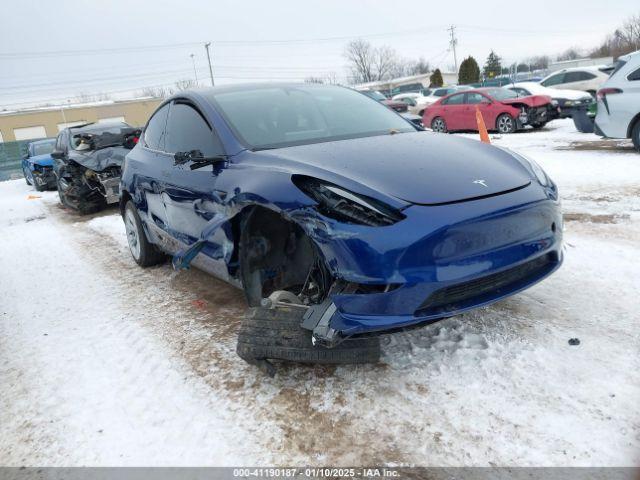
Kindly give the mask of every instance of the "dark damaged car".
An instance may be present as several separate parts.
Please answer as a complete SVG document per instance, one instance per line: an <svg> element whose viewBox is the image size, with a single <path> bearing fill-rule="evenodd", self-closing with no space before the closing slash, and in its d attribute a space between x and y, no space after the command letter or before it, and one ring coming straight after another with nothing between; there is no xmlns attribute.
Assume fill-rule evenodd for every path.
<svg viewBox="0 0 640 480"><path fill-rule="evenodd" d="M67 128L61 131L56 140L55 148L51 155L54 160L54 171L57 189L62 204L82 213L91 213L99 210L107 205L117 203L119 199L119 188L121 169L125 156L137 142L141 131L123 122L114 123L90 123Z"/></svg>
<svg viewBox="0 0 640 480"><path fill-rule="evenodd" d="M184 92L164 102L150 118L139 144L127 155L122 176L120 204L132 257L142 266L154 265L170 254L175 269L192 264L243 289L251 309L241 326L237 352L247 360L269 368L267 360L272 358L317 362L354 362L375 360L379 353L377 334L430 323L491 303L528 288L556 270L562 262L562 226L557 187L537 164L514 152L471 140L421 131L383 105L355 91L335 86L273 84L233 86Z"/></svg>

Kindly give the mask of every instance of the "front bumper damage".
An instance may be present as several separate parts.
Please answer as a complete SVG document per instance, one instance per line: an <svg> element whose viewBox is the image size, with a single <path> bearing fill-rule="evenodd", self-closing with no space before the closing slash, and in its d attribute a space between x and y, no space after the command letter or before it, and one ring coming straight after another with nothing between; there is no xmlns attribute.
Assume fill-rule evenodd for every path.
<svg viewBox="0 0 640 480"><path fill-rule="evenodd" d="M557 269L563 261L562 244L562 219L557 201L534 194L535 188L530 187L508 195L520 197L515 207L500 210L500 196L466 204L432 207L412 206L405 210L406 220L386 228L389 234L382 234L371 229L350 238L346 234L343 241L325 253L329 264L337 264L336 273L345 285L357 283L385 286L375 293L350 293L348 287L334 292L321 304L308 307L302 327L313 331L313 337L317 343L330 347L351 336L386 332L433 322L497 301L523 290L545 278ZM425 228L416 229L415 224Z"/></svg>
<svg viewBox="0 0 640 480"><path fill-rule="evenodd" d="M38 188L43 189L56 189L56 179L52 166L36 166L32 171L32 176L35 183Z"/></svg>
<svg viewBox="0 0 640 480"><path fill-rule="evenodd" d="M299 225L314 242L335 281L324 302L308 306L301 327L312 331L314 342L331 347L349 337L366 334L376 334L436 321L494 302L525 289L549 275L562 264L562 220L555 187L543 187L533 183L516 191L472 201L434 206L411 205L403 210L404 219L390 226L374 227L343 223L326 217L313 208L303 207L281 212L284 216ZM173 263L175 269L186 268L209 243L210 238L251 200L240 195L226 201L209 221L198 240L174 254ZM229 257L233 248L224 250Z"/></svg>

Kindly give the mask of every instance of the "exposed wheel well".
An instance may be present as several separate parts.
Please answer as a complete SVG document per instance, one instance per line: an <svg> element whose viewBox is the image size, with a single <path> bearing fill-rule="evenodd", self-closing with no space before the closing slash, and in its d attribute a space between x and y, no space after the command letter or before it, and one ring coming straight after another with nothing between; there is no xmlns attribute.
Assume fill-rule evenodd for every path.
<svg viewBox="0 0 640 480"><path fill-rule="evenodd" d="M254 306L259 305L261 299L267 297L276 290L286 290L297 294L304 303L315 303L323 300L328 292L331 280L323 258L314 242L298 225L272 210L262 207L256 206L249 208L242 212L232 228L241 234L233 236L237 239L236 252L238 252L239 273L249 305Z"/></svg>
<svg viewBox="0 0 640 480"><path fill-rule="evenodd" d="M119 208L121 216L124 216L124 213L127 202L132 198L128 191L124 190L126 191L123 191L120 197L119 206Z"/></svg>
<svg viewBox="0 0 640 480"><path fill-rule="evenodd" d="M627 138L631 138L633 129L637 122L640 122L640 111L631 121L629 124L629 126L627 132Z"/></svg>

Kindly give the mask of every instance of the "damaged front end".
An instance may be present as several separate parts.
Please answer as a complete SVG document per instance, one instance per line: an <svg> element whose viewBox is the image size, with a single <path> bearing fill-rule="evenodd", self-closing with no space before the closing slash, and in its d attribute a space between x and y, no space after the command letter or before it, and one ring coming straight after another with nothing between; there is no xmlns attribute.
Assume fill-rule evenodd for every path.
<svg viewBox="0 0 640 480"><path fill-rule="evenodd" d="M120 129L116 134L112 131L102 132L80 132L71 136L71 147L66 156L57 162L56 169L57 185L61 201L64 205L84 213L90 213L119 202L119 188L122 164L127 153L136 144L141 132L137 129L129 127Z"/></svg>
<svg viewBox="0 0 640 480"><path fill-rule="evenodd" d="M34 183L39 190L54 189L56 186L56 178L54 173L53 166L45 165L33 164L31 171Z"/></svg>

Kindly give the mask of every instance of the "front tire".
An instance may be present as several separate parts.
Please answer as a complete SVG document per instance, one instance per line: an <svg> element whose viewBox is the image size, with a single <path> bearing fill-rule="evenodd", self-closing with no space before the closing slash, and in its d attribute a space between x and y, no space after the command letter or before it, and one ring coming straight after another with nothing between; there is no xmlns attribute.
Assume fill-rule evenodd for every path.
<svg viewBox="0 0 640 480"><path fill-rule="evenodd" d="M165 255L157 249L157 247L149 242L143 229L141 220L132 201L128 201L125 207L123 218L125 226L129 248L132 256L138 265L145 267L156 265L164 261Z"/></svg>
<svg viewBox="0 0 640 480"><path fill-rule="evenodd" d="M640 153L640 120L637 120L632 130L632 138L633 144L636 150Z"/></svg>
<svg viewBox="0 0 640 480"><path fill-rule="evenodd" d="M373 363L378 362L380 355L380 343L378 337L371 337L348 339L332 348L327 348L312 345L312 332L299 326L302 322L305 309L297 307L286 307L280 306L272 309L259 307L250 309L242 322L237 343L237 354L248 363L259 365L266 360L282 360L305 363L326 364L350 364Z"/></svg>
<svg viewBox="0 0 640 480"><path fill-rule="evenodd" d="M504 113L497 117L496 124L496 129L499 133L506 134L514 133L516 130L516 123L514 119L510 114Z"/></svg>
<svg viewBox="0 0 640 480"><path fill-rule="evenodd" d="M32 181L29 178L29 173L28 175L27 170L24 166L23 168L23 176L24 174L26 184L31 186L32 185Z"/></svg>

